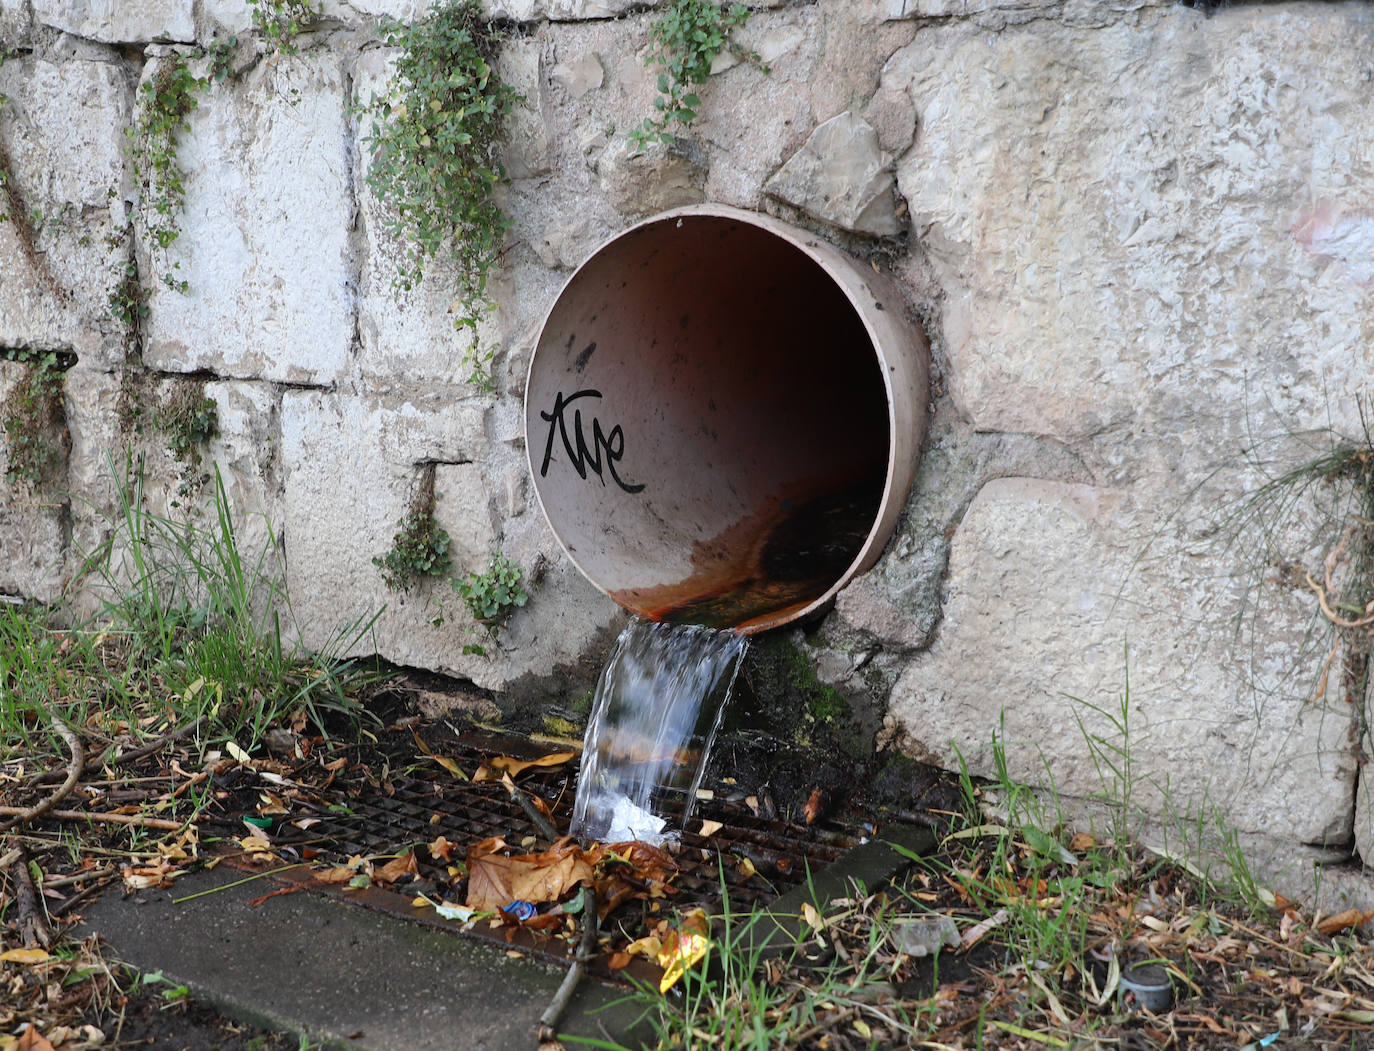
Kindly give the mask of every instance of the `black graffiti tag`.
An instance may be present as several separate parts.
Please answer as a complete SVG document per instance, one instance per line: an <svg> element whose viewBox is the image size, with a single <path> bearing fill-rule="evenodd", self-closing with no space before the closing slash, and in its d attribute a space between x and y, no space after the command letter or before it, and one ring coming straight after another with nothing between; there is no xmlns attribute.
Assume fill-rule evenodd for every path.
<svg viewBox="0 0 1374 1051"><path fill-rule="evenodd" d="M546 478L554 447L555 436L560 437L570 462L581 478L586 479L589 468L605 486L603 467L622 490L628 493L637 493L645 488L644 484L632 485L626 483L618 476L615 465L624 455L624 430L617 424L607 433L603 432L600 422L595 416L591 418L592 444L590 449L585 440L580 409L573 409L572 434L570 438L566 415L568 405L580 398L602 398L601 391L586 388L565 397L560 391L557 395L551 412L540 411L540 417L550 425L540 476Z"/></svg>

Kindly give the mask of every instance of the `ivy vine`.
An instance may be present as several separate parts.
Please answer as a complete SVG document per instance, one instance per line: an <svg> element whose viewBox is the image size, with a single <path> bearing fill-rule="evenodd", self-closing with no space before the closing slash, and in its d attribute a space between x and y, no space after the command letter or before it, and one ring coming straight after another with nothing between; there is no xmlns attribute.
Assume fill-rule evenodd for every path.
<svg viewBox="0 0 1374 1051"><path fill-rule="evenodd" d="M248 0L251 9L254 27L265 37L273 49L285 55L294 55L299 52L294 39L315 24L321 16L321 9L307 0Z"/></svg>
<svg viewBox="0 0 1374 1051"><path fill-rule="evenodd" d="M671 145L676 138L669 128L686 129L696 117L702 101L693 89L707 82L714 61L723 48L756 65L765 73L769 71L756 53L744 49L730 40L730 32L747 24L750 10L741 3L719 5L709 0L673 0L660 18L653 23L650 33L653 47L645 63L662 67L657 79L658 96L654 101L655 113L629 134L632 142L641 148L657 141Z"/></svg>
<svg viewBox="0 0 1374 1051"><path fill-rule="evenodd" d="M188 289L187 281L172 274L181 264L166 265L168 249L180 235L179 220L185 197L185 173L176 154L180 134L189 130L189 114L198 106L198 94L209 84L209 79L194 76L184 55L173 53L163 60L156 73L141 84L136 124L126 130L129 152L134 162L141 193L142 209L153 254L159 258L163 272L161 279L168 288L185 293Z"/></svg>
<svg viewBox="0 0 1374 1051"><path fill-rule="evenodd" d="M505 118L520 95L501 81L495 67L501 34L482 14L477 0L442 0L421 22L384 24L383 42L399 50L392 78L384 92L357 108L374 120L367 142L372 153L367 183L387 211L385 230L405 247L393 285L398 292L410 291L422 280L428 261L442 258L453 261L459 292L453 310L455 327L472 333L469 380L485 391L492 389L491 352L480 348L476 329L480 319L496 307L488 292L488 273L499 258L510 223L493 197L505 175L496 153Z"/></svg>

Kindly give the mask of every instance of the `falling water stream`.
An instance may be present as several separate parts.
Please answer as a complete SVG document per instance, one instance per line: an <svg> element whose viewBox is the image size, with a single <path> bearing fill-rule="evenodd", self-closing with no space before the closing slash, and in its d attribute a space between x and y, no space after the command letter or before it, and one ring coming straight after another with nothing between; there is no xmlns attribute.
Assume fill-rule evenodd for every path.
<svg viewBox="0 0 1374 1051"><path fill-rule="evenodd" d="M671 794L683 793L682 824L687 823L706 766L710 748L748 643L744 633L687 624L654 623L634 618L621 633L600 676L586 734L571 831L581 838L614 842L634 839L655 843L665 839L662 801Z"/></svg>

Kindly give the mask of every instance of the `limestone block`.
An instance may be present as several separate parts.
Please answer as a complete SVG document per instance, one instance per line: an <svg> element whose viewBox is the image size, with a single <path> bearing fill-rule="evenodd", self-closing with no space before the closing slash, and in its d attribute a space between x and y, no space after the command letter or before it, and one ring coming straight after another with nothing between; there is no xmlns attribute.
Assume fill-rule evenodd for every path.
<svg viewBox="0 0 1374 1051"><path fill-rule="evenodd" d="M531 246L545 266L560 269L572 269L584 262L598 245L610 236L609 231L593 217L583 212L571 214L564 212L548 216L548 223L533 240Z"/></svg>
<svg viewBox="0 0 1374 1051"><path fill-rule="evenodd" d="M483 483L481 466L476 463L439 465L435 473L435 516L449 534L451 541L449 550L457 576L464 576L470 572L483 572L495 548L497 531L493 528L492 502Z"/></svg>
<svg viewBox="0 0 1374 1051"><path fill-rule="evenodd" d="M0 346L72 350L88 364L112 368L121 355L121 329L109 316L109 299L130 249L114 236L123 223L123 128L130 120L131 95L117 64L73 59L59 64L35 56L12 57L0 65L0 94L9 98L0 108L0 164L8 173L7 195L0 197L0 213L16 213L16 220L0 223Z"/></svg>
<svg viewBox="0 0 1374 1051"><path fill-rule="evenodd" d="M193 0L139 0L133 3L126 0L33 0L33 14L40 23L74 35L108 43L137 43L151 41L192 42L195 38Z"/></svg>
<svg viewBox="0 0 1374 1051"><path fill-rule="evenodd" d="M933 646L911 662L894 689L891 712L905 727L914 745L948 764L956 763L956 748L977 775L993 774L992 735L1004 741L1010 776L1025 783L1045 785L1047 769L1061 794L1082 798L1115 786L1102 784L1092 762L1088 737L1129 747L1138 781L1131 790L1132 803L1159 818L1171 806L1182 816L1218 810L1239 832L1315 844L1348 836L1356 765L1349 746L1354 714L1333 686L1313 700L1317 675L1294 671L1313 612L1305 595L1271 585L1248 591L1181 540L1162 533L1152 507L1139 505L1128 493L1083 485L1007 477L987 483L969 508L952 543L943 623ZM1120 714L1129 676L1129 733L1125 742L1104 713ZM1150 559L1139 559L1142 543L1156 532Z"/></svg>
<svg viewBox="0 0 1374 1051"><path fill-rule="evenodd" d="M64 496L57 493L61 486L47 486L34 493L26 484L11 484L6 477L9 466L8 443L0 432L0 594L19 595L46 601L53 599L60 592L63 563L63 536ZM4 404L16 385L25 381L26 369L21 364L0 360L0 406Z"/></svg>
<svg viewBox="0 0 1374 1051"><path fill-rule="evenodd" d="M144 362L167 371L209 370L219 375L309 384L332 383L342 372L353 336L350 229L353 217L344 105L345 78L339 57L317 51L254 66L243 78L205 93L189 118L190 130L181 136L177 157L187 177L180 236L162 257L143 243L140 258L153 290L145 333ZM188 281L185 295L160 284L165 272ZM157 61L150 63L144 77L156 74Z"/></svg>
<svg viewBox="0 0 1374 1051"><path fill-rule="evenodd" d="M551 79L574 99L580 99L588 93L601 87L605 78L605 71L600 58L596 52L583 52L555 65L550 72Z"/></svg>
<svg viewBox="0 0 1374 1051"><path fill-rule="evenodd" d="M640 148L623 136L616 136L601 154L596 166L601 188L613 206L625 216L642 216L704 200L703 185L707 174L704 156L689 152L678 144L671 148L660 142Z"/></svg>
<svg viewBox="0 0 1374 1051"><path fill-rule="evenodd" d="M547 173L550 169L550 149L542 111L541 41L530 38L510 40L503 48L497 65L503 81L518 92L522 98L512 108L505 121L505 164L508 176L513 179L529 178Z"/></svg>
<svg viewBox="0 0 1374 1051"><path fill-rule="evenodd" d="M1356 795L1353 833L1355 849L1363 859L1374 856L1374 777L1367 763L1360 768ZM1374 675L1366 683L1364 702L1363 739L1358 743L1363 755L1369 755L1374 745L1369 729L1374 723Z"/></svg>
<svg viewBox="0 0 1374 1051"><path fill-rule="evenodd" d="M1094 0L859 0L868 13L889 20L924 18L964 18L1001 12L1010 21L1026 21L1034 17L1042 17L1046 12L1063 11L1070 15L1081 13L1075 8L1105 8L1108 13L1119 17L1119 13L1149 6L1158 6L1163 0L1114 0L1109 6Z"/></svg>
<svg viewBox="0 0 1374 1051"><path fill-rule="evenodd" d="M1144 7L1134 21L1092 31L1044 21L991 34L957 23L926 31L887 64L882 86L910 92L922 119L918 140L899 165L898 184L947 295L944 323L952 396L976 428L1078 437L1115 429L1200 436L1186 443L1196 468L1240 447L1246 435L1324 427L1359 432L1354 401L1374 367L1374 322L1366 279L1374 253L1366 216L1374 205L1374 142L1360 131L1374 121L1374 92L1341 72L1374 63L1366 10L1352 5L1234 6L1207 20L1183 6Z"/></svg>
<svg viewBox="0 0 1374 1051"><path fill-rule="evenodd" d="M542 20L557 21L573 21L615 18L645 6L640 0L483 0L483 10L489 17L520 22L529 22Z"/></svg>
<svg viewBox="0 0 1374 1051"><path fill-rule="evenodd" d="M894 176L882 152L874 129L851 111L828 120L814 131L803 146L765 183L765 192L822 220L848 230L879 236L892 236L903 229L895 209Z"/></svg>
<svg viewBox="0 0 1374 1051"><path fill-rule="evenodd" d="M852 4L824 6L820 7L816 42L810 46L816 61L815 74L808 80L806 91L810 99L813 126L850 110L860 111L877 90L884 64L888 57L911 41L916 32L914 24L908 21L874 21L866 18Z"/></svg>
<svg viewBox="0 0 1374 1051"><path fill-rule="evenodd" d="M191 523L202 536L212 535L217 518L214 477L218 473L233 521L236 544L242 566L266 582L280 578L283 570L274 550L273 539L282 535L277 429L279 394L270 384L240 381L202 381L180 376L147 376L134 388L124 389L120 376L76 367L66 375L72 448L68 476L72 493L72 549L81 560L109 542L113 580L128 580L136 570L121 507L141 475L142 509L149 514L173 521ZM158 422L159 413L177 393L208 397L216 404L217 432L199 451L200 461L191 464L175 457ZM75 597L77 614L96 612L102 598L110 598L109 579L98 573L88 577ZM131 401L139 407L141 426L127 431L119 422L121 408ZM168 544L155 542L144 558L170 565Z"/></svg>
<svg viewBox="0 0 1374 1051"><path fill-rule="evenodd" d="M886 562L850 582L837 596L835 610L842 623L849 627L869 633L884 645L895 650L911 650L926 645L930 640L939 616L938 586L948 559L948 542L938 536L930 539L916 557Z"/></svg>
<svg viewBox="0 0 1374 1051"><path fill-rule="evenodd" d="M508 523L498 538L492 528L490 489L471 463L483 455L485 408L479 398L455 403L448 393L425 387L412 396L287 392L282 406L288 582L305 643L324 648L345 625L378 615L371 632L350 648L356 654L378 653L391 660L457 674L485 687L498 688L525 674L547 675L556 664L576 661L615 615L615 608L556 556L557 547L540 516L526 514ZM529 606L515 613L495 637L476 625L448 581L425 581L400 594L387 591L372 558L386 553L426 463L436 465L436 517L465 559L480 552L478 564L455 566L455 572L485 569L487 556L498 548L525 570L532 596ZM475 643L485 654L462 651ZM536 571L547 581L536 589Z"/></svg>
<svg viewBox="0 0 1374 1051"><path fill-rule="evenodd" d="M323 27L332 27L338 23L355 24L384 17L408 22L422 17L429 4L429 0L317 0L313 5L320 10L319 24ZM202 16L221 33L243 35L254 32L254 7L245 0L201 0ZM296 43L308 44L311 39L308 29Z"/></svg>
<svg viewBox="0 0 1374 1051"><path fill-rule="evenodd" d="M25 40L32 28L32 15L27 0L0 0L0 40L13 45Z"/></svg>
<svg viewBox="0 0 1374 1051"><path fill-rule="evenodd" d="M908 92L888 88L877 92L864 107L862 117L877 133L880 148L885 152L894 156L902 154L913 143L916 132L916 110Z"/></svg>

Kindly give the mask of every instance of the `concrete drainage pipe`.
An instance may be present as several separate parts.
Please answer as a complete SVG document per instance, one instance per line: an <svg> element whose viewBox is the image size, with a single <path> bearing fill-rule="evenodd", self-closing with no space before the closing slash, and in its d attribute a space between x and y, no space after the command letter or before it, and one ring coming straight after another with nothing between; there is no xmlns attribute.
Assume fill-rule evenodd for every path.
<svg viewBox="0 0 1374 1051"><path fill-rule="evenodd" d="M907 318L896 291L874 271L814 236L764 215L718 206L695 206L652 217L605 243L573 274L547 315L533 356L526 391L526 438L536 493L554 533L581 572L619 604L645 618L735 627L752 633L791 622L822 605L880 556L905 502L917 465L927 406L928 342Z"/></svg>

